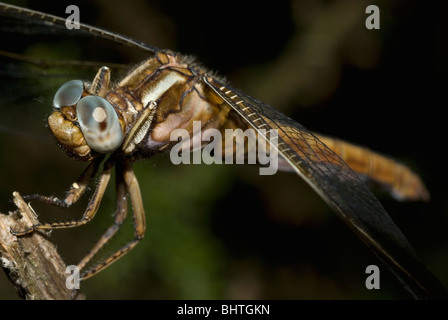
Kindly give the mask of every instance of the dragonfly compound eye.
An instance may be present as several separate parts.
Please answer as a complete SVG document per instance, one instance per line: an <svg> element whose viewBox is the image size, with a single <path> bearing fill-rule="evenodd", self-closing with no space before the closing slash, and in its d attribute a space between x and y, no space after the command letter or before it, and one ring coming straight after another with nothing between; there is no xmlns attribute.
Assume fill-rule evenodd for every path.
<svg viewBox="0 0 448 320"><path fill-rule="evenodd" d="M74 105L80 100L84 90L83 86L83 82L80 80L71 80L62 85L57 91L54 97L53 102L53 108L60 109L61 107Z"/></svg>
<svg viewBox="0 0 448 320"><path fill-rule="evenodd" d="M77 103L76 110L80 127L88 146L92 149L100 153L108 153L113 151L119 147L122 143L124 138L119 121L117 113L109 102L101 97L92 95L84 97Z"/></svg>

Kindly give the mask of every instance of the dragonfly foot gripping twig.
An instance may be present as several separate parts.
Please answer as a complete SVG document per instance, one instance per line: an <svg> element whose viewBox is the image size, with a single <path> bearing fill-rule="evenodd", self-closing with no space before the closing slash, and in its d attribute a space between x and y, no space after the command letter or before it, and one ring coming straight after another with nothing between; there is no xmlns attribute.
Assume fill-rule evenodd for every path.
<svg viewBox="0 0 448 320"><path fill-rule="evenodd" d="M40 232L36 232L29 236L17 238L11 234L10 229L23 229L38 222L32 210L16 191L14 194L14 202L18 208L18 210L7 215L0 213L0 259L3 268L11 282L17 290L18 294L24 299L41 300L54 300L71 299L72 295L72 290L68 289L66 285L66 266L59 255L54 244L50 242L46 236ZM76 299L82 299L83 295L78 295Z"/></svg>

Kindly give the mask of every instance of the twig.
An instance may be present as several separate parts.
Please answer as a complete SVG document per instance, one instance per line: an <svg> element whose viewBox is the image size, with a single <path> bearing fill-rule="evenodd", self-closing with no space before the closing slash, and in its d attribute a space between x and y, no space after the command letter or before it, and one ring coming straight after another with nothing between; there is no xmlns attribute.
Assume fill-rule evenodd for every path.
<svg viewBox="0 0 448 320"><path fill-rule="evenodd" d="M71 299L73 296L73 290L68 289L66 285L66 277L71 274L66 274L66 266L57 252L55 245L49 241L48 237L44 233L36 232L29 236L17 238L11 234L10 230L20 230L25 229L38 222L34 213L17 192L14 192L14 202L18 208L18 210L7 215L0 213L0 259L2 266L8 277L17 290L18 294L24 299L39 300L60 300ZM85 298L78 294L77 299Z"/></svg>

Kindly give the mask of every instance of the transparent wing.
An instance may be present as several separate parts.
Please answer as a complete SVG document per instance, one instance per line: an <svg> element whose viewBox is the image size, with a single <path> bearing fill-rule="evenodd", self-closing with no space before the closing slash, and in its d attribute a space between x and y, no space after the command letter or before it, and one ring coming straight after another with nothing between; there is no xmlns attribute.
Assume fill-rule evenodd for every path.
<svg viewBox="0 0 448 320"><path fill-rule="evenodd" d="M78 29L68 29L66 26L66 19L33 10L23 8L8 4L0 3L0 31L9 32L35 34L65 34L69 35L74 33L78 36L84 34L89 37L111 40L116 43L139 49L147 52L154 53L160 51L158 48L122 35L99 28L80 23Z"/></svg>
<svg viewBox="0 0 448 320"><path fill-rule="evenodd" d="M421 298L446 296L446 292L436 279L417 258L416 254L404 235L395 224L377 199L349 166L305 127L268 105L254 99L229 86L209 77L204 77L203 80L246 121L269 141L269 129L278 129L278 139L277 146L278 152L295 170L330 206L347 225L365 242L415 296ZM268 130L265 135L261 129Z"/></svg>

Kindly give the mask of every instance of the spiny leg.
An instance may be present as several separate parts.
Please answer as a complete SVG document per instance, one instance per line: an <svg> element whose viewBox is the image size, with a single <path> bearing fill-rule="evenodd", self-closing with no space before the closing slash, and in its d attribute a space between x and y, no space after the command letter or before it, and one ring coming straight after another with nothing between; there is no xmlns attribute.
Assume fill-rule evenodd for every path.
<svg viewBox="0 0 448 320"><path fill-rule="evenodd" d="M82 195L86 190L88 185L98 171L99 166L102 161L104 157L99 157L90 163L77 180L77 181L72 184L69 190L68 190L64 199L60 199L56 197L45 196L37 194L31 195L27 195L23 196L23 200L30 201L37 200L48 204L67 208L68 207L77 202Z"/></svg>
<svg viewBox="0 0 448 320"><path fill-rule="evenodd" d="M85 267L98 252L116 233L125 221L127 214L127 189L124 181L123 172L123 166L121 162L120 162L115 165L116 175L116 202L115 221L113 225L107 230L101 238L85 257L82 260L78 265L78 268L81 270Z"/></svg>
<svg viewBox="0 0 448 320"><path fill-rule="evenodd" d="M104 98L109 90L110 82L110 70L108 67L102 66L98 71L89 89L90 93Z"/></svg>
<svg viewBox="0 0 448 320"><path fill-rule="evenodd" d="M139 185L132 168L132 164L129 162L125 162L123 175L125 184L131 200L134 222L134 239L102 262L83 272L81 276L81 281L87 279L105 268L117 260L137 245L139 241L143 238L146 229L145 214Z"/></svg>
<svg viewBox="0 0 448 320"><path fill-rule="evenodd" d="M96 187L95 191L92 197L89 202L87 207L81 219L63 222L47 223L41 223L34 225L27 229L23 231L15 231L11 230L11 233L15 236L24 236L33 232L40 229L45 229L49 230L63 228L67 228L79 226L84 224L88 222L93 218L97 211L100 204L108 183L110 178L111 170L113 166L113 162L109 160L104 164L104 168Z"/></svg>

